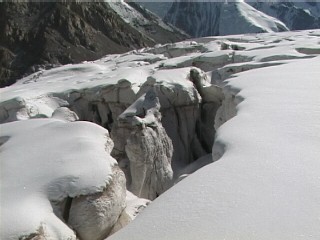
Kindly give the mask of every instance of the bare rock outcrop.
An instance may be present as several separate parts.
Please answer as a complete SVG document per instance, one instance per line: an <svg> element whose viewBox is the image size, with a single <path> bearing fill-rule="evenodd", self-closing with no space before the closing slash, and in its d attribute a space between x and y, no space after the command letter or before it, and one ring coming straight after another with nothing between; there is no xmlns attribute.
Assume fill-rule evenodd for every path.
<svg viewBox="0 0 320 240"><path fill-rule="evenodd" d="M127 225L136 218L138 214L144 210L151 201L143 198L139 198L133 194L131 192L127 191L126 200L126 207L121 214L118 220L111 231L109 235L109 236L113 234L121 229Z"/></svg>
<svg viewBox="0 0 320 240"><path fill-rule="evenodd" d="M82 240L98 240L103 238L109 234L114 226L126 205L126 198L125 177L122 171L118 167L114 167L112 180L105 191L91 195L78 197L73 199L72 202L69 214L68 224L74 229Z"/></svg>

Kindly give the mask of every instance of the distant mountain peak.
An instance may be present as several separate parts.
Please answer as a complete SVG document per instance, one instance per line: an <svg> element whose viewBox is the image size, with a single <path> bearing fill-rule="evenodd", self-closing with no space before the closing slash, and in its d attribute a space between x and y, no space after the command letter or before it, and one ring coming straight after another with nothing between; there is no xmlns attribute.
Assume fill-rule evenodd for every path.
<svg viewBox="0 0 320 240"><path fill-rule="evenodd" d="M293 0L284 1L280 0L269 0L265 1L259 0L247 0L243 1L227 0L213 1L191 0L185 0L181 1L177 0L166 2L138 2L157 14L169 22L181 28L193 36L202 36L215 35L234 34L239 32L247 33L252 32L254 24L256 31L261 32L280 31L284 30L283 25L292 30L299 30L320 28L320 1L304 0L299 1ZM248 10L251 12L256 12L255 17L250 17L247 22L247 28L244 27L245 17L240 18L241 25L239 22L239 16L247 14L237 14L237 11L225 11L221 10L222 7L239 2L239 6L246 6L244 13ZM222 24L225 29L229 29L227 33L219 30L221 17L227 17L226 13L231 14L231 24L226 23ZM250 5L255 8L257 12L245 5ZM219 7L214 5L222 5ZM260 24L261 20L264 24Z"/></svg>
<svg viewBox="0 0 320 240"><path fill-rule="evenodd" d="M192 36L197 37L215 35L223 35L249 33L272 32L286 31L288 29L284 23L259 11L242 1L222 2L206 2L183 1L179 2L174 2L164 19L166 21L182 29Z"/></svg>

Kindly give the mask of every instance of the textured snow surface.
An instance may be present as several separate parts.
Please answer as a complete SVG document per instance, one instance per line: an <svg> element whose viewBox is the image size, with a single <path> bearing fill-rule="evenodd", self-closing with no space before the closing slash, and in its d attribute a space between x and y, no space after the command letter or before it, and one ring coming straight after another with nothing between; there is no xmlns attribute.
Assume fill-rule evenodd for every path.
<svg viewBox="0 0 320 240"><path fill-rule="evenodd" d="M35 120L17 121L1 125L1 149L0 153L1 163L1 239L15 239L33 233L42 228L54 239L76 239L73 231L69 228L54 214L51 202L60 202L67 197L73 197L101 192L106 188L111 177L112 167L116 162L106 150L112 148L111 144L108 133L105 129L91 123L83 122L76 122L70 123L58 120L39 119Z"/></svg>
<svg viewBox="0 0 320 240"><path fill-rule="evenodd" d="M116 162L108 155L112 147L104 129L91 123L77 122L63 122L58 118L73 121L78 119L96 122L108 128L114 129L120 115L127 109L131 113L137 113L138 99L151 89L155 91L160 103L161 123L173 144L172 168L176 178L178 173L190 175L157 198L136 220L110 239L244 239L319 239L320 194L319 187L319 135L320 103L319 96L320 58L320 30L308 31L210 37L138 50L123 54L107 56L99 60L41 71L20 80L14 85L0 89L0 109L1 209L1 239L14 239L42 227L57 239L63 239L62 235L75 239L75 234L53 212L50 201L58 201L64 198L102 191L110 176L112 166ZM213 148L212 163L206 166L201 166L211 162L203 148L207 133L214 132L214 126L218 129ZM113 135L115 144L125 149L125 145ZM129 218L124 216L118 223L120 227L126 224ZM126 142L128 135L124 134L117 137L126 136L122 141ZM57 119L34 119L52 117ZM203 130L199 135L197 127Z"/></svg>
<svg viewBox="0 0 320 240"><path fill-rule="evenodd" d="M269 62L273 64L280 64L279 60L307 58L319 53L319 31L311 31L309 32L300 32L272 34L249 35L245 36L239 35L220 37L210 37L199 39L195 41L164 45L160 45L155 48L144 49L119 55L110 55L96 61L64 66L35 73L20 80L14 85L0 89L0 122L28 119L42 115L50 117L56 108L68 106L71 100L76 100L87 94L93 99L106 92L120 90L119 94L110 94L104 98L108 101L131 104L139 97L137 94L149 76L161 84L178 89L184 89L189 92L193 91L192 83L186 78L192 66L200 67L206 71L214 71L213 74L221 75L229 64L237 63L244 69L253 64ZM127 86L131 92L121 93Z"/></svg>
<svg viewBox="0 0 320 240"><path fill-rule="evenodd" d="M223 239L227 240L268 239L319 239L320 209L320 164L319 159L320 127L319 123L320 115L320 56L312 59L293 60L286 64L247 71L233 76L228 82L224 90L228 94L233 94L237 112L236 116L220 127L218 131L213 152L224 151L223 155L218 161L204 167L176 185L158 198L128 227L111 237L112 240L119 239L141 240L146 239ZM279 54L286 54L284 48Z"/></svg>

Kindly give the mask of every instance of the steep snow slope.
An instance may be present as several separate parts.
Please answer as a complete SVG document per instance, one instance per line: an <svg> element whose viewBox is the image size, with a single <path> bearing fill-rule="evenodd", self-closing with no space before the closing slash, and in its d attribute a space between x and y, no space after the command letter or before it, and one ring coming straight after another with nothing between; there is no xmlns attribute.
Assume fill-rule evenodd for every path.
<svg viewBox="0 0 320 240"><path fill-rule="evenodd" d="M291 60L282 65L262 68L233 75L226 83L224 90L226 98L218 118L223 116L223 110L231 112L223 117L228 121L218 129L216 140L213 149L213 158L221 156L218 161L204 167L176 185L153 202L131 225L109 238L113 240L122 239L139 240L150 239L161 240L178 239L213 239L238 240L257 239L261 240L274 239L290 240L297 239L320 239L319 203L320 195L319 186L320 182L319 173L320 166L319 157L320 128L319 124L320 114L319 80L320 72L320 56L310 59ZM265 46L256 49L262 53L274 47L275 41L285 43L284 38L277 38L275 34L270 34L256 36ZM294 36L287 33L287 37L303 42L311 37L302 32ZM254 43L249 36L233 37L233 41L249 42ZM287 54L288 48L277 49L279 54ZM319 46L312 52L320 54ZM319 31L315 35L319 44ZM234 118L230 119L235 114Z"/></svg>
<svg viewBox="0 0 320 240"><path fill-rule="evenodd" d="M261 12L257 11L249 5L243 2L239 2L232 4L224 4L223 6L219 30L220 35L225 35L245 33L266 32L275 32L289 30L283 23L278 20L267 15Z"/></svg>
<svg viewBox="0 0 320 240"><path fill-rule="evenodd" d="M259 11L264 13L277 19L284 23L290 30L298 30L319 28L320 24L320 3L317 1L281 1L277 0L271 1L265 1L249 0L245 3L249 4ZM208 22L219 21L212 17L208 17L207 11L208 10L215 14L217 19L225 14L221 14L216 10L210 9L213 1L205 4L200 1L198 2L193 1L193 4L199 5L193 9L195 10L189 12L189 18L193 18L196 14L197 19L194 18L200 26L196 27L204 30L202 31L206 31L211 27L207 25ZM139 3L163 18L167 15L174 1L170 2L139 2ZM180 25L184 29L192 30L192 28L188 29L188 27L178 20L176 16L172 16L170 12L170 22L174 17L177 20L172 23ZM186 16L176 10L174 14L183 17L186 21ZM207 33L199 34L201 35L217 35L212 31ZM181 7L181 11L185 11L185 7ZM232 20L229 25L234 26ZM195 22L193 22L193 28L196 26ZM200 5L206 5L206 7L200 7ZM198 31L193 33L195 36ZM261 13L257 14L261 16Z"/></svg>
<svg viewBox="0 0 320 240"><path fill-rule="evenodd" d="M259 11L244 2L232 2L226 3L220 2L183 1L179 2L174 2L171 8L165 17L164 20L182 29L192 36L196 37L218 35L225 35L247 33L273 32L285 31L289 29L282 22Z"/></svg>
<svg viewBox="0 0 320 240"><path fill-rule="evenodd" d="M300 1L272 1L268 2L264 1L254 2L250 1L249 3L258 10L263 12L280 20L287 25L288 28L292 30L310 29L319 28L320 26L320 3L315 1L314 2Z"/></svg>

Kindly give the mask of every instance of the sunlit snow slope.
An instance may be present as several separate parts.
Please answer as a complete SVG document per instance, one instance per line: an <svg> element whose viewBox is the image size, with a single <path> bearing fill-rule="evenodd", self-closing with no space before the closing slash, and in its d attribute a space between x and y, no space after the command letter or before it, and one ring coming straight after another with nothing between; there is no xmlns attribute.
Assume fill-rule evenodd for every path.
<svg viewBox="0 0 320 240"><path fill-rule="evenodd" d="M206 166L172 188L155 201L129 226L111 238L112 240L121 239L139 240L148 239L184 239L223 239L227 240L270 239L292 240L297 239L319 239L320 209L320 164L319 159L320 127L319 123L320 115L320 56L311 59L295 60L283 65L263 68L234 75L226 82L225 93L234 95L237 115L219 128L212 154L223 151L223 156L216 162ZM273 48L275 43L285 44L286 39L268 35L258 36L264 46L256 49L263 54ZM301 32L295 36L288 35L289 39L307 39L311 36ZM253 42L250 36L233 37L234 41ZM288 52L288 47L278 50L279 54ZM319 53L319 46L309 53ZM318 37L316 44L319 44L319 33L313 35Z"/></svg>

